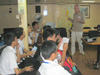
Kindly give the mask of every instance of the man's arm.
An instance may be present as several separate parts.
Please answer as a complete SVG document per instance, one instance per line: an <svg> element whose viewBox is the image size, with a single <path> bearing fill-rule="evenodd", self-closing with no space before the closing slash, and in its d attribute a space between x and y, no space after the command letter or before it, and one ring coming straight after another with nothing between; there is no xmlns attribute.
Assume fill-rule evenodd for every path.
<svg viewBox="0 0 100 75"><path fill-rule="evenodd" d="M82 24L85 24L85 21L78 21Z"/></svg>
<svg viewBox="0 0 100 75"><path fill-rule="evenodd" d="M25 57L33 55L33 51L28 51L27 53L23 54L20 55L20 58L25 58Z"/></svg>
<svg viewBox="0 0 100 75"><path fill-rule="evenodd" d="M74 20L70 18L69 18L67 19L70 20L73 24Z"/></svg>
<svg viewBox="0 0 100 75"><path fill-rule="evenodd" d="M30 67L26 67L22 69L14 68L14 70L17 75L22 73L26 71L33 71L33 70L32 66L28 66Z"/></svg>
<svg viewBox="0 0 100 75"><path fill-rule="evenodd" d="M62 58L61 66L63 66L65 61L67 49L68 49L68 43L65 43L63 46Z"/></svg>
<svg viewBox="0 0 100 75"><path fill-rule="evenodd" d="M17 62L20 63L20 57L19 46L19 42L16 47L16 50Z"/></svg>
<svg viewBox="0 0 100 75"><path fill-rule="evenodd" d="M86 14L82 13L82 20L78 19L78 20L81 24L85 24L85 15Z"/></svg>
<svg viewBox="0 0 100 75"><path fill-rule="evenodd" d="M16 50L17 54L16 52L17 60L17 62L20 63L20 56L19 49L17 47Z"/></svg>

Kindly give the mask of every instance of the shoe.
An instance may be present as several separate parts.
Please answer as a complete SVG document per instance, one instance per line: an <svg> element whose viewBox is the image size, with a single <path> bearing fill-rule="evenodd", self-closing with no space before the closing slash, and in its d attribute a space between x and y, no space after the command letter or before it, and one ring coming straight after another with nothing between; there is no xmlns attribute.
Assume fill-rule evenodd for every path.
<svg viewBox="0 0 100 75"><path fill-rule="evenodd" d="M74 53L71 53L71 56L74 56Z"/></svg>
<svg viewBox="0 0 100 75"><path fill-rule="evenodd" d="M83 54L81 55L85 55L84 51L83 51L79 53Z"/></svg>

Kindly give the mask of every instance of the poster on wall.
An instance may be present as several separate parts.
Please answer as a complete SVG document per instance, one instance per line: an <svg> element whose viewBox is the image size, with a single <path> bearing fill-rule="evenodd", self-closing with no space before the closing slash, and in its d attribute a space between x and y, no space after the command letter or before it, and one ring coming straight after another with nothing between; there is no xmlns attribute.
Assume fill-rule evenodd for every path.
<svg viewBox="0 0 100 75"><path fill-rule="evenodd" d="M74 5L58 5L57 10L57 26L55 27L63 27L67 29L67 32L72 26L72 22L68 20L68 18L72 18L73 20L74 9Z"/></svg>
<svg viewBox="0 0 100 75"><path fill-rule="evenodd" d="M80 11L85 13L85 17L88 18L90 18L90 5L80 5Z"/></svg>

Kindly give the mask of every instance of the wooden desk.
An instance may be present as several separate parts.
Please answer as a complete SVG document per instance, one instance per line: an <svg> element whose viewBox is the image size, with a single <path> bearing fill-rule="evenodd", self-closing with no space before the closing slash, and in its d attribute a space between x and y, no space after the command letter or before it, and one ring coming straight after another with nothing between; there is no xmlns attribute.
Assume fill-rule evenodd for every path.
<svg viewBox="0 0 100 75"><path fill-rule="evenodd" d="M82 39L85 44L92 45L97 45L98 46L97 51L97 60L95 68L97 68L98 70L99 66L99 59L100 47L100 37L97 37L96 41L90 43L83 39L85 38L82 38Z"/></svg>
<svg viewBox="0 0 100 75"><path fill-rule="evenodd" d="M83 29L83 33L87 33L91 30L93 29ZM92 30L96 30L98 29L94 29Z"/></svg>
<svg viewBox="0 0 100 75"><path fill-rule="evenodd" d="M87 33L91 30L93 29L83 29L83 33ZM69 32L72 32L72 30L69 30ZM96 30L98 29L94 29L92 30Z"/></svg>
<svg viewBox="0 0 100 75"><path fill-rule="evenodd" d="M90 30L94 30L94 31L98 29L83 29L83 36L85 32L87 34ZM71 34L72 30L70 28L69 33L69 34L71 38ZM100 31L99 30L99 32L100 32Z"/></svg>

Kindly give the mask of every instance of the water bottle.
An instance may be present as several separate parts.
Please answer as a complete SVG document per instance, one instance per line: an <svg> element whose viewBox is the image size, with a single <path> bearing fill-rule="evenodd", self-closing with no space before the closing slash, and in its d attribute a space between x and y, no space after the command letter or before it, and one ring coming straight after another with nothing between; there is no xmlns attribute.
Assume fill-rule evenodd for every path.
<svg viewBox="0 0 100 75"><path fill-rule="evenodd" d="M59 52L57 55L58 63L61 63L61 56Z"/></svg>

